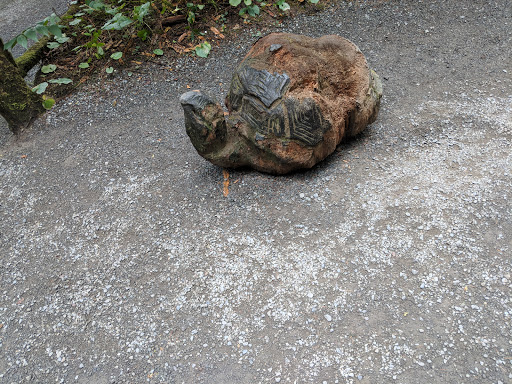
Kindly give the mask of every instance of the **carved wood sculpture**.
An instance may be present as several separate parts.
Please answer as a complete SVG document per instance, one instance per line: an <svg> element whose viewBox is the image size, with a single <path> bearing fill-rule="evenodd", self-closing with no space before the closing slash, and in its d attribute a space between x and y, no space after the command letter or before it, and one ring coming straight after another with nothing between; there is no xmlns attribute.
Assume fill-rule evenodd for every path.
<svg viewBox="0 0 512 384"><path fill-rule="evenodd" d="M229 113L225 116L221 105L199 91L190 91L181 96L180 101L184 109L186 130L194 146L200 155L218 166L233 168L248 166L260 171L276 174L283 174L297 169L310 168L333 152L340 142L359 133L377 118L382 92L381 83L376 73L369 69L364 56L354 43L335 35L324 36L316 39L299 35L280 33L273 33L257 41L238 67L233 77L226 102Z"/></svg>

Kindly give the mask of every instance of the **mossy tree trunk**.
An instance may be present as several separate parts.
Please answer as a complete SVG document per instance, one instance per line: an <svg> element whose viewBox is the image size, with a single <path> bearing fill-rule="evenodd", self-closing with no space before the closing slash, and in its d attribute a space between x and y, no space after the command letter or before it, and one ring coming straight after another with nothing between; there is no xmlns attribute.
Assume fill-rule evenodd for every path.
<svg viewBox="0 0 512 384"><path fill-rule="evenodd" d="M0 38L0 113L7 121L11 130L16 134L22 128L28 126L33 119L44 112L45 110L42 104L43 97L31 91L31 88L25 83L24 78L29 70L37 64L48 50L47 43L53 35L49 37L43 37L30 48L21 56L16 59L13 58L10 52L3 49L4 45ZM81 10L77 3L69 7L67 12L61 18L61 25L66 27L73 18L72 15Z"/></svg>
<svg viewBox="0 0 512 384"><path fill-rule="evenodd" d="M45 53L49 50L47 46L49 39L48 37L43 37L33 45L24 53L19 57L14 60L23 77L25 77L30 70L36 65L40 62Z"/></svg>
<svg viewBox="0 0 512 384"><path fill-rule="evenodd" d="M11 54L3 49L3 42L0 38L0 113L7 121L12 132L17 133L21 129L29 125L33 119L45 111L42 102L42 97L31 90L24 81L24 73L17 66Z"/></svg>

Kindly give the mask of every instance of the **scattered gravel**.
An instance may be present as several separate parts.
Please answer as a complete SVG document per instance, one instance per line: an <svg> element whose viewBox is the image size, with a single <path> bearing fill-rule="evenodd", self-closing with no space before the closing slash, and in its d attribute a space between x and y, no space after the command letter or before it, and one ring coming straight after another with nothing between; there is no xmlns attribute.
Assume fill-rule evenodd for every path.
<svg viewBox="0 0 512 384"><path fill-rule="evenodd" d="M229 195L223 196L224 173L198 156L186 136L178 96L189 88L200 88L220 99L226 94L232 70L255 38L251 30L213 50L208 60L189 58L144 68L130 76L125 71L100 84L91 84L59 104L17 140L2 126L0 132L0 292L0 382L124 383L143 382L182 383L484 383L512 383L512 266L511 262L512 204L512 115L511 6L509 1L441 1L343 2L312 16L302 16L261 32L279 30L314 35L336 33L355 41L384 80L384 96L379 120L357 139L341 145L333 155L310 171L278 177L247 171L229 171Z"/></svg>

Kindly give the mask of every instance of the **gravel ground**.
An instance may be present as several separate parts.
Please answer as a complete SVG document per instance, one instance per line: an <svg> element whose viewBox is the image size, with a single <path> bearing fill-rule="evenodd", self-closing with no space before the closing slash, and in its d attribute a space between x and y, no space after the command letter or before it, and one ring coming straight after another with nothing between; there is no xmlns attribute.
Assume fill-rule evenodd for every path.
<svg viewBox="0 0 512 384"><path fill-rule="evenodd" d="M249 171L229 171L229 195L223 196L224 172L197 156L185 133L179 95L189 88L200 88L222 99L233 70L259 31L249 30L215 48L208 60L188 58L143 68L131 76L122 71L106 81L93 83L62 102L17 139L0 126L0 352L0 382L125 383L512 383L512 192L512 21L511 1L451 0L340 3L314 15L302 16L260 32L286 31L317 36L334 32L355 41L384 80L384 97L379 118L361 137L340 146L334 154L311 171L276 177Z"/></svg>

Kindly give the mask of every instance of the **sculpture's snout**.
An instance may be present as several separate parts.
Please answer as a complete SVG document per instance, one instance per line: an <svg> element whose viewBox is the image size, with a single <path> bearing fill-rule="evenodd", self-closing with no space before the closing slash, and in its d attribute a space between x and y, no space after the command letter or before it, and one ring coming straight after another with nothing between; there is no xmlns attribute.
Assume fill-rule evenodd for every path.
<svg viewBox="0 0 512 384"><path fill-rule="evenodd" d="M180 102L184 110L186 131L197 151L201 154L205 154L214 150L218 150L223 144L226 134L226 124L222 107L211 98L199 91L190 91L183 94L180 98Z"/></svg>

